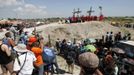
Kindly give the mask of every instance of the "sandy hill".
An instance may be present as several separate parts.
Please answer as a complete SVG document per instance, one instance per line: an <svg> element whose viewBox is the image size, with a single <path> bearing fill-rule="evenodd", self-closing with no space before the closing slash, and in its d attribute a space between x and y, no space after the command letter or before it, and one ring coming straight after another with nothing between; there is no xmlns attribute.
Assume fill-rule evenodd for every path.
<svg viewBox="0 0 134 75"><path fill-rule="evenodd" d="M93 21L91 22L80 23L66 24L61 24L63 25L58 24L54 26L48 26L44 28L41 29L41 28L38 30L43 30L42 34L45 38L46 42L48 39L48 37L49 33L52 41L53 41L57 39L57 38L64 39L64 38L69 39L78 38L76 39L91 38L89 37L93 38L97 38L98 39L102 37L102 35L106 35L106 32L111 32L111 30L114 34L118 32L119 31L121 31L121 29L117 27L115 27L109 24L104 22Z"/></svg>

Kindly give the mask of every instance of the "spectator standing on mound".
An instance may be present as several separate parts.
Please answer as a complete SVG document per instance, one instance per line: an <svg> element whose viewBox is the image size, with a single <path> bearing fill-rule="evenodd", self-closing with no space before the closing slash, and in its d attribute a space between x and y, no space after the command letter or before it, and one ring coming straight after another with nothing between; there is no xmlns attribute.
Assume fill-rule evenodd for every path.
<svg viewBox="0 0 134 75"><path fill-rule="evenodd" d="M55 45L58 52L59 54L60 52L60 47L61 41L60 43L59 37L56 41Z"/></svg>

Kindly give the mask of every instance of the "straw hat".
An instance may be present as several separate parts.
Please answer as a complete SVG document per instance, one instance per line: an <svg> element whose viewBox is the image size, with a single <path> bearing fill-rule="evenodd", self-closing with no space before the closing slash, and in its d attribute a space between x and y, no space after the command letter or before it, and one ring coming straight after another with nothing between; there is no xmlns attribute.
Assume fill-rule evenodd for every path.
<svg viewBox="0 0 134 75"><path fill-rule="evenodd" d="M29 50L28 51L25 44L18 44L18 45L14 47L14 50L21 53L24 52L28 52Z"/></svg>

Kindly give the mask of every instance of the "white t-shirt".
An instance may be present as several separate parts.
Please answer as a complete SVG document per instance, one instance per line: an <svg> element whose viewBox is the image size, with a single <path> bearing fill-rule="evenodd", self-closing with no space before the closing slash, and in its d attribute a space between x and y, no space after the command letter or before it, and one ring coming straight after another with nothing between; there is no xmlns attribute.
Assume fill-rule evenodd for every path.
<svg viewBox="0 0 134 75"><path fill-rule="evenodd" d="M34 70L33 62L36 61L36 58L34 54L30 51L27 53L26 61L23 67L19 73L19 75L32 74L33 68ZM15 71L19 71L23 64L25 59L26 53L22 55L21 55L18 57L20 61L21 67L19 64L16 57L16 60L15 58L14 66L13 70Z"/></svg>

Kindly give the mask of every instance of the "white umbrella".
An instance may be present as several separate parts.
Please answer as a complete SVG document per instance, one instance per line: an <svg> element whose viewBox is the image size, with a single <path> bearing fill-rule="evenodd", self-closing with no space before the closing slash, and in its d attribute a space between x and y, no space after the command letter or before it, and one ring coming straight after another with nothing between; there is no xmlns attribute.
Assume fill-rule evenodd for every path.
<svg viewBox="0 0 134 75"><path fill-rule="evenodd" d="M93 38L89 38L90 43L95 43L97 41Z"/></svg>

